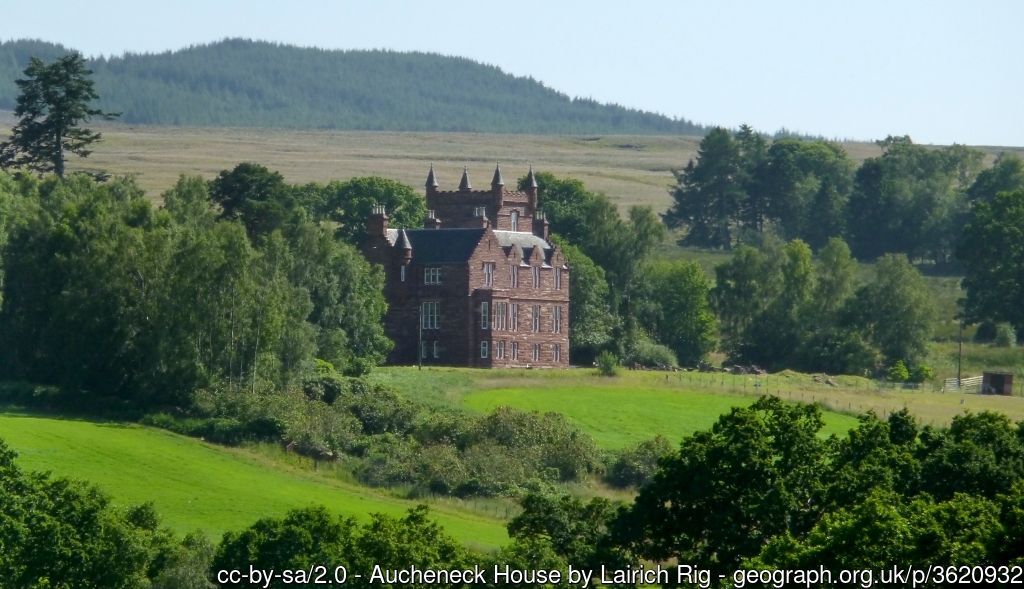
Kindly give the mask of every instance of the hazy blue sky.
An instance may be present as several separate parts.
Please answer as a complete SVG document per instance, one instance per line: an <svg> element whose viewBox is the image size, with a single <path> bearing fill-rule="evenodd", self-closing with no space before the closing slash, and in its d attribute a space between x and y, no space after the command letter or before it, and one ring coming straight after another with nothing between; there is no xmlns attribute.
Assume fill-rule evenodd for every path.
<svg viewBox="0 0 1024 589"><path fill-rule="evenodd" d="M2 0L0 4L0 40L27 37L59 42L90 55L173 49L228 37L243 37L327 48L382 48L427 51L462 56L498 66L516 75L529 75L565 93L688 118L701 123L735 126L744 122L769 133L781 127L832 137L875 139L890 134L909 134L916 142L1024 145L1024 50L1024 1L826 1L744 2L715 0L602 2L522 0L515 2L455 1L226 1L206 0L146 1Z"/></svg>

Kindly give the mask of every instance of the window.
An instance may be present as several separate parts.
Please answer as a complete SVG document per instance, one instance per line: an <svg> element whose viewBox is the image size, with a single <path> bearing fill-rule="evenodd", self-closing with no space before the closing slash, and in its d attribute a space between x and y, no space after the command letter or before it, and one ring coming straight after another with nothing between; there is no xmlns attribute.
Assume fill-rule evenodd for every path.
<svg viewBox="0 0 1024 589"><path fill-rule="evenodd" d="M561 361L561 344L554 344L552 353L553 355L553 359L556 363Z"/></svg>
<svg viewBox="0 0 1024 589"><path fill-rule="evenodd" d="M555 268L554 273L555 289L561 290L562 286L562 268Z"/></svg>
<svg viewBox="0 0 1024 589"><path fill-rule="evenodd" d="M485 330L490 328L489 302L482 302L481 305L481 318L480 316L481 329Z"/></svg>
<svg viewBox="0 0 1024 589"><path fill-rule="evenodd" d="M499 340L501 341L496 342L495 349L495 359L504 359L505 355L506 342L503 340Z"/></svg>
<svg viewBox="0 0 1024 589"><path fill-rule="evenodd" d="M509 323L509 329L512 331L518 331L518 309L519 305L515 303L510 304L511 309Z"/></svg>
<svg viewBox="0 0 1024 589"><path fill-rule="evenodd" d="M435 285L441 283L441 267L426 267L424 270L424 283L430 285Z"/></svg>
<svg viewBox="0 0 1024 589"><path fill-rule="evenodd" d="M514 288L518 286L518 269L516 265L509 266L510 274L510 286Z"/></svg>
<svg viewBox="0 0 1024 589"><path fill-rule="evenodd" d="M541 352L540 348L541 348L540 344L532 344L532 357L533 361L539 361Z"/></svg>
<svg viewBox="0 0 1024 589"><path fill-rule="evenodd" d="M440 349L439 342L440 341L436 340L434 341L433 342L433 357L437 360L440 356Z"/></svg>
<svg viewBox="0 0 1024 589"><path fill-rule="evenodd" d="M484 285L489 287L494 285L494 274L495 264L491 262L483 263L484 281Z"/></svg>
<svg viewBox="0 0 1024 589"><path fill-rule="evenodd" d="M533 305L532 310L532 332L540 332L540 319L541 307L538 305Z"/></svg>
<svg viewBox="0 0 1024 589"><path fill-rule="evenodd" d="M552 309L554 310L553 327L553 331L556 333L561 333L562 323L562 306L556 306Z"/></svg>
<svg viewBox="0 0 1024 589"><path fill-rule="evenodd" d="M493 325L495 330L506 330L508 325L508 311L509 303L500 302L494 304L495 309Z"/></svg>
<svg viewBox="0 0 1024 589"><path fill-rule="evenodd" d="M401 266L400 269L400 281L405 283L406 279L406 266Z"/></svg>
<svg viewBox="0 0 1024 589"><path fill-rule="evenodd" d="M511 231L519 231L518 227L519 215L518 211L513 210L511 214Z"/></svg>
<svg viewBox="0 0 1024 589"><path fill-rule="evenodd" d="M482 341L480 344L480 358L484 359L488 358L489 354L489 341Z"/></svg>
<svg viewBox="0 0 1024 589"><path fill-rule="evenodd" d="M511 345L511 356L512 360L518 360L518 342L512 342Z"/></svg>
<svg viewBox="0 0 1024 589"><path fill-rule="evenodd" d="M420 352L420 357L425 360L428 356L427 355L427 350L428 342L424 341L422 343L421 341Z"/></svg>
<svg viewBox="0 0 1024 589"><path fill-rule="evenodd" d="M540 288L540 271L539 273L540 268L537 266L531 266L532 274L532 284L533 288Z"/></svg>
<svg viewBox="0 0 1024 589"><path fill-rule="evenodd" d="M422 303L421 310L421 325L422 329L439 329L439 301L427 301Z"/></svg>

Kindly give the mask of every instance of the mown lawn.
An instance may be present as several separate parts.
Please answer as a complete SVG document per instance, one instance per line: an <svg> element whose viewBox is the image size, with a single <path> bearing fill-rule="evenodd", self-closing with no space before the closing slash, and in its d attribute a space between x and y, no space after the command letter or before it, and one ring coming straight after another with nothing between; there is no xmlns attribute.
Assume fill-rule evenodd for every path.
<svg viewBox="0 0 1024 589"><path fill-rule="evenodd" d="M708 428L722 415L734 407L750 405L756 398L750 396L699 392L695 391L609 385L567 385L544 388L510 388L481 391L468 394L464 398L465 406L478 411L486 411L504 405L526 410L562 413L591 435L599 446L610 449L621 448L658 435L663 435L675 443L685 435ZM857 423L853 416L825 411L823 435L843 435Z"/></svg>
<svg viewBox="0 0 1024 589"><path fill-rule="evenodd" d="M368 514L376 512L399 516L416 504L369 489L286 468L247 450L215 446L190 438L142 426L45 417L12 413L0 413L0 438L19 453L18 464L25 470L50 471L56 476L83 479L99 485L121 506L152 501L166 524L179 534L200 529L216 541L224 531L241 529L263 516L282 516L288 509L319 503L338 513L366 519ZM431 505L433 516L448 532L468 546L484 549L495 548L508 540L502 521L460 511L448 505Z"/></svg>

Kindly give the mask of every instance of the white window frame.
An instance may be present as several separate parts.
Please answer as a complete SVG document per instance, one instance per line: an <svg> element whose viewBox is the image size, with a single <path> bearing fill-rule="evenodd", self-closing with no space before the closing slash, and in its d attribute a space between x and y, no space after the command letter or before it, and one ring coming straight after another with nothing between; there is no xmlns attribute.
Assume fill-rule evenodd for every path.
<svg viewBox="0 0 1024 589"><path fill-rule="evenodd" d="M485 340L480 342L480 359L487 359L489 355L489 341Z"/></svg>
<svg viewBox="0 0 1024 589"><path fill-rule="evenodd" d="M511 231L518 232L519 212L516 210L512 210L510 217L510 223Z"/></svg>
<svg viewBox="0 0 1024 589"><path fill-rule="evenodd" d="M552 354L554 362L561 362L561 344L553 344Z"/></svg>
<svg viewBox="0 0 1024 589"><path fill-rule="evenodd" d="M486 330L490 329L490 316L489 303L485 301L481 303L480 319L481 329Z"/></svg>
<svg viewBox="0 0 1024 589"><path fill-rule="evenodd" d="M518 360L519 349L518 348L518 342L513 341L512 343L511 341L511 356L512 360Z"/></svg>
<svg viewBox="0 0 1024 589"><path fill-rule="evenodd" d="M420 341L420 358L425 360L428 356L427 355L427 346L428 342L424 341Z"/></svg>
<svg viewBox="0 0 1024 589"><path fill-rule="evenodd" d="M483 262L484 286L487 287L492 287L494 284L494 276L495 264L492 262Z"/></svg>
<svg viewBox="0 0 1024 589"><path fill-rule="evenodd" d="M553 333L561 333L562 323L562 306L553 306Z"/></svg>
<svg viewBox="0 0 1024 589"><path fill-rule="evenodd" d="M516 303L511 303L510 308L510 312L509 327L510 331L518 331L518 311L519 305Z"/></svg>
<svg viewBox="0 0 1024 589"><path fill-rule="evenodd" d="M561 290L562 286L562 268L554 268L554 274L555 290Z"/></svg>
<svg viewBox="0 0 1024 589"><path fill-rule="evenodd" d="M440 357L440 349L439 340L434 340L433 343L433 358L435 359L439 359Z"/></svg>
<svg viewBox="0 0 1024 589"><path fill-rule="evenodd" d="M441 268L437 266L424 267L424 284L431 285L437 285L441 284Z"/></svg>
<svg viewBox="0 0 1024 589"><path fill-rule="evenodd" d="M494 321L492 322L494 330L504 331L507 330L508 318L508 302L496 302L494 305Z"/></svg>
<svg viewBox="0 0 1024 589"><path fill-rule="evenodd" d="M541 349L541 345L537 343L532 345L532 357L533 361L540 361Z"/></svg>
<svg viewBox="0 0 1024 589"><path fill-rule="evenodd" d="M506 344L505 340L500 340L496 342L495 349L495 359L505 359L505 352Z"/></svg>
<svg viewBox="0 0 1024 589"><path fill-rule="evenodd" d="M401 266L400 267L400 281L405 283L406 279L406 273L407 267L403 265Z"/></svg>
<svg viewBox="0 0 1024 589"><path fill-rule="evenodd" d="M532 305L532 331L536 333L541 331L541 305Z"/></svg>
<svg viewBox="0 0 1024 589"><path fill-rule="evenodd" d="M435 329L439 329L439 301L425 301L421 303L421 328L426 330Z"/></svg>
<svg viewBox="0 0 1024 589"><path fill-rule="evenodd" d="M540 270L539 266L531 266L532 272L532 288L540 288L541 281L540 278Z"/></svg>
<svg viewBox="0 0 1024 589"><path fill-rule="evenodd" d="M510 273L510 287L514 288L518 287L518 269L517 265L509 265Z"/></svg>

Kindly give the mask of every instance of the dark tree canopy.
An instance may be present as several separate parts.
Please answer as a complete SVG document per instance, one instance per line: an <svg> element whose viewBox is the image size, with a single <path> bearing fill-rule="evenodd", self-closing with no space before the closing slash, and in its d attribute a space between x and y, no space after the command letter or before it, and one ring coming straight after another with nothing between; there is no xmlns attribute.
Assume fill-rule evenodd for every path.
<svg viewBox="0 0 1024 589"><path fill-rule="evenodd" d="M49 64L33 57L24 71L25 78L15 81L20 91L14 116L19 117L9 140L0 145L0 167L25 167L41 173L53 172L62 178L65 173L65 161L68 153L84 157L91 153L90 146L101 138L101 133L79 126L94 116L110 118L118 115L90 107L90 103L98 98L83 57L77 53L70 53Z"/></svg>
<svg viewBox="0 0 1024 589"><path fill-rule="evenodd" d="M964 287L967 293L965 311L969 320L1005 321L1011 323L1019 333L1024 333L1024 232L1024 189L997 194L991 202L980 201L976 206L971 219L965 228L957 253L965 269Z"/></svg>

